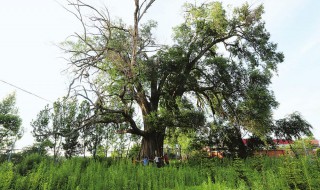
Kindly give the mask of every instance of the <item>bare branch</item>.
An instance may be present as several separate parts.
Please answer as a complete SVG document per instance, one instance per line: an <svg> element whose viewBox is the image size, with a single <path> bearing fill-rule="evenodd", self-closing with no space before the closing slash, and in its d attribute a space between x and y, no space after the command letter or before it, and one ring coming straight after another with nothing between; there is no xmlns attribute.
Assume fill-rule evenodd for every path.
<svg viewBox="0 0 320 190"><path fill-rule="evenodd" d="M143 10L139 15L138 22L140 21L143 16L146 12L151 6L155 1L156 0L150 0L148 4L147 4ZM147 1L145 0L144 1L141 5L139 9L139 13L141 11L143 4Z"/></svg>

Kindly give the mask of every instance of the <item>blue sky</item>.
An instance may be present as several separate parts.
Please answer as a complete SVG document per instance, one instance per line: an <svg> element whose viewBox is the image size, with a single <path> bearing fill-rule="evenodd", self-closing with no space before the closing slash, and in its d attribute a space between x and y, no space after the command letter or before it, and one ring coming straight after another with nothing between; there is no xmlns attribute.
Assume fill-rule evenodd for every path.
<svg viewBox="0 0 320 190"><path fill-rule="evenodd" d="M65 95L68 83L68 77L61 72L66 66L66 62L62 59L63 55L59 48L54 45L64 41L67 37L75 32L81 32L81 25L73 16L61 7L58 2L66 6L65 0L16 0L2 2L0 9L0 52L1 56L0 63L0 79L18 86L54 102L59 97ZM271 87L275 94L276 98L280 103L279 107L274 113L275 118L281 118L295 111L299 111L314 127L313 131L316 138L320 140L320 54L320 10L320 1L308 0L250 0L248 4L255 4L263 3L265 7L264 19L272 41L278 43L278 47L285 55L285 62L278 66L278 76L274 77ZM169 43L171 38L171 28L181 22L181 5L186 1L182 0L157 0L148 12L146 17L158 21L157 37L161 43ZM17 148L32 144L30 121L35 118L37 114L48 102L16 89L0 81L0 100L11 92L16 91L17 97L17 103L25 131L25 135L17 144ZM109 9L111 16L123 18L127 22L131 22L133 0L86 0L99 6L106 5ZM223 4L239 5L246 1L240 1L223 0Z"/></svg>
<svg viewBox="0 0 320 190"><path fill-rule="evenodd" d="M266 19L267 27L271 34L272 40L278 43L279 50L283 51L285 55L285 62L279 66L278 76L274 77L273 84L271 87L274 91L277 99L280 103L279 107L275 112L275 117L282 117L294 111L298 111L313 125L315 137L319 139L320 117L319 119L320 109L320 105L319 101L320 95L319 73L320 69L320 31L319 12L320 2L308 0L306 1L281 1L281 3L265 3L266 13ZM279 6L274 9L275 5Z"/></svg>

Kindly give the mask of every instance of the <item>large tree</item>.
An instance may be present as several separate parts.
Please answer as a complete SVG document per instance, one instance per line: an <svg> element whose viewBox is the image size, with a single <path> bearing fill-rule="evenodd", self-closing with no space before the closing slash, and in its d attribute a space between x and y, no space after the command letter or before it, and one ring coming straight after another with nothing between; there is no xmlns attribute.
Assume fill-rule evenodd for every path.
<svg viewBox="0 0 320 190"><path fill-rule="evenodd" d="M73 39L64 42L64 48L70 56L70 66L69 71L73 74L74 78L70 86L70 92L87 99L95 113L92 117L81 123L80 129L87 126L91 126L95 123L108 123L121 124L125 126L120 132L130 133L142 137L140 156L147 156L152 157L156 154L162 154L162 147L167 128L193 128L205 125L205 114L210 114L232 124L239 133L242 128L257 134L266 133L269 129L264 125L271 121L272 114L271 109L278 105L269 86L272 76L277 68L277 64L283 61L283 54L276 51L277 44L270 42L270 34L266 31L264 21L262 20L263 6L252 7L246 4L227 13L221 2L210 2L198 5L192 4L184 4L184 22L174 29L172 45L158 45L151 31L157 26L155 21L143 21L143 16L151 6L157 6L155 0L134 0L133 25L128 25L119 20L111 20L108 11L101 11L78 0L70 3L75 8L72 12L80 21L84 29L83 34L75 34ZM81 11L86 8L92 12L91 17Z"/></svg>

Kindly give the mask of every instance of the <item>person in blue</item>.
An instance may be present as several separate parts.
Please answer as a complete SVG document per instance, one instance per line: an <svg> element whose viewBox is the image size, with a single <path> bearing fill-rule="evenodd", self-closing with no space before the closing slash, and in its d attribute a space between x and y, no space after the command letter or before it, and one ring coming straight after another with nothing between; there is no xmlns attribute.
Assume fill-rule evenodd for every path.
<svg viewBox="0 0 320 190"><path fill-rule="evenodd" d="M145 156L142 161L143 165L146 166L148 165L149 161L148 157L146 156Z"/></svg>

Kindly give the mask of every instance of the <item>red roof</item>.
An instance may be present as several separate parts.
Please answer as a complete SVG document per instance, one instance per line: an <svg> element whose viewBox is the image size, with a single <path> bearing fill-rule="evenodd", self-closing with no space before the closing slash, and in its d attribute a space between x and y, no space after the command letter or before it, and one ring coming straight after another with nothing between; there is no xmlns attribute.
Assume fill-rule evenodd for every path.
<svg viewBox="0 0 320 190"><path fill-rule="evenodd" d="M313 145L315 145L319 146L319 140L312 140L309 142Z"/></svg>
<svg viewBox="0 0 320 190"><path fill-rule="evenodd" d="M273 139L273 141L275 144L282 145L286 145L294 143L292 142L294 141L290 141L279 139ZM251 139L242 139L243 142L246 146L247 144Z"/></svg>
<svg viewBox="0 0 320 190"><path fill-rule="evenodd" d="M273 139L273 142L278 145L286 145L291 144L295 141L291 141L280 139ZM310 143L313 145L319 146L319 140L310 140ZM250 142L250 139L242 139L243 142L246 146L249 140Z"/></svg>
<svg viewBox="0 0 320 190"><path fill-rule="evenodd" d="M273 139L273 141L275 144L284 145L292 144L294 142L292 141L285 140L279 139Z"/></svg>

